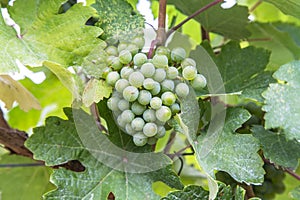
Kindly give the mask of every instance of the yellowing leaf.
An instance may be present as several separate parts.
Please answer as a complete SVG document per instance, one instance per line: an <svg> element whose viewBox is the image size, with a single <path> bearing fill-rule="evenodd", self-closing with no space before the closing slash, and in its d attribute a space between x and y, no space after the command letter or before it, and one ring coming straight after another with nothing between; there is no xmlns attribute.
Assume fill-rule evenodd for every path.
<svg viewBox="0 0 300 200"><path fill-rule="evenodd" d="M41 107L39 103L35 97L24 87L18 82L11 78L10 76L6 75L0 75L0 99L6 104L6 108L10 109L15 101L19 104L20 108L25 111L29 111L31 109L41 109Z"/></svg>

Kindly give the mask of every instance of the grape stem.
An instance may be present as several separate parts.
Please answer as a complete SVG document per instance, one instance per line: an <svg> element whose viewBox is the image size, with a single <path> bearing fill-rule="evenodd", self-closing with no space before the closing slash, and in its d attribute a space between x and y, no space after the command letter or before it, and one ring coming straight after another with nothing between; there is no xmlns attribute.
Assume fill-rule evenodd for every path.
<svg viewBox="0 0 300 200"><path fill-rule="evenodd" d="M262 0L260 0L256 2L249 10L249 12L253 12L262 2Z"/></svg>
<svg viewBox="0 0 300 200"><path fill-rule="evenodd" d="M206 5L195 12L189 16L177 25L170 29L167 33L166 38L168 38L173 32L177 30L187 22L198 15L205 11L211 7L212 7L224 1L222 0L214 0L214 1Z"/></svg>
<svg viewBox="0 0 300 200"><path fill-rule="evenodd" d="M95 120L99 130L104 132L107 133L108 133L108 130L101 124L101 120L99 112L96 104L94 103L90 106L90 110L94 119Z"/></svg>

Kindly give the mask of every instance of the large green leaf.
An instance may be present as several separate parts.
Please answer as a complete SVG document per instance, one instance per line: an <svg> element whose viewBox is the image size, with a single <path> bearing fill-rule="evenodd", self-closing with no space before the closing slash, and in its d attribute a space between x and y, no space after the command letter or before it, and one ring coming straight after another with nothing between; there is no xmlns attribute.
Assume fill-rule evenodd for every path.
<svg viewBox="0 0 300 200"><path fill-rule="evenodd" d="M50 169L44 166L33 166L37 163L31 159L19 156L6 154L6 155L1 156L0 163L1 166L0 171L0 198L4 200L9 199L16 200L14 199L31 200L40 200L43 194L44 193L54 188L49 182L50 173Z"/></svg>
<svg viewBox="0 0 300 200"><path fill-rule="evenodd" d="M290 194L293 199L298 200L300 199L300 186L299 186L292 191L291 192Z"/></svg>
<svg viewBox="0 0 300 200"><path fill-rule="evenodd" d="M24 65L35 66L42 66L43 61L47 60L51 62L55 62L65 66L76 64L80 64L83 57L97 45L102 41L97 38L103 31L97 27L89 26L85 26L86 21L95 14L95 10L90 7L85 7L80 4L75 5L63 14L58 14L59 9L64 0L46 1L29 0L27 1L16 1L13 6L8 8L10 15L21 28L21 34L18 38L13 28L5 24L2 18L0 20L0 41L2 45L0 52L0 59L1 63L0 73L4 73L17 71L16 59L20 60Z"/></svg>
<svg viewBox="0 0 300 200"><path fill-rule="evenodd" d="M82 111L78 110L71 112L69 109L64 111L70 120L65 120L55 117L51 117L47 119L45 127L41 127L34 129L34 134L27 140L26 145L34 154L35 159L44 160L47 165L55 165L64 163L71 160L78 160L86 167L84 172L78 173L63 169L56 169L51 179L58 189L45 195L46 199L76 199L106 199L111 191L117 199L158 199L158 197L152 190L152 182L161 181L172 187L181 189L182 185L178 178L169 165L155 171L144 173L135 173L126 171L127 168L122 168L122 165L133 168L137 165L141 165L137 158L136 163L129 157L119 155L122 159L116 160L113 152L115 148L107 149L105 153L109 153L108 160L103 160L98 156L104 149L99 149L98 145L106 145L110 140L105 140L106 136L99 131L96 131L86 119L94 120ZM128 141L127 137L122 137L123 141L119 141L123 149L130 150L137 152L147 152L150 149L147 147L131 148L132 140ZM156 160L149 160L143 163L145 168L150 165ZM110 135L115 135L115 137L120 137L120 135L125 133L117 132L110 132ZM86 143L92 140L96 140L96 145L91 147ZM85 128L84 138L82 137L81 128ZM109 163L114 162L116 165L110 168ZM113 120L108 121L112 125ZM86 124L81 124L81 122L86 122ZM116 161L110 161L115 159Z"/></svg>
<svg viewBox="0 0 300 200"><path fill-rule="evenodd" d="M298 98L300 90L300 61L295 61L282 66L275 72L273 76L280 82L278 83L270 84L269 88L263 93L265 100L265 105L263 106L263 110L266 111L265 118L265 129L274 128L283 128L287 138L300 140L300 120L299 122L300 114L300 105L298 101Z"/></svg>
<svg viewBox="0 0 300 200"><path fill-rule="evenodd" d="M272 162L277 164L278 165L289 168L296 169L298 165L298 160L300 157L300 143L295 140L289 140L288 142L283 134L273 132L266 130L261 126L255 126L251 129L255 137L260 141L264 155L264 156Z"/></svg>
<svg viewBox="0 0 300 200"><path fill-rule="evenodd" d="M257 23L251 23L248 27L252 34L249 41L251 45L265 48L271 51L270 62L268 68L277 70L279 66L296 59L300 59L300 46L299 39L298 34L299 36L300 27L294 24L288 23L276 22L278 23L261 23L255 22Z"/></svg>
<svg viewBox="0 0 300 200"><path fill-rule="evenodd" d="M124 39L124 36L130 33L134 34L134 31L139 31L140 28L144 28L144 20L143 16L135 12L132 7L127 1L123 0L96 0L96 3L92 5L98 12L100 18L96 25L100 27L104 30L104 35L102 35L102 38L112 42L114 42L120 39Z"/></svg>
<svg viewBox="0 0 300 200"><path fill-rule="evenodd" d="M195 21L196 20L201 23L207 31L217 33L229 38L236 39L247 38L245 37L251 36L249 32L246 28L248 21L248 11L247 7L243 6L239 6L237 5L229 9L223 9L218 5L213 6L215 7L210 8L203 13L195 17ZM173 4L177 7L176 8L184 14L189 16L190 15L199 9L212 2L211 0L190 0L186 1L178 0L169 0L168 3Z"/></svg>
<svg viewBox="0 0 300 200"><path fill-rule="evenodd" d="M300 2L297 0L264 0L266 1L273 4L280 9L283 13L294 16L295 17L300 18Z"/></svg>

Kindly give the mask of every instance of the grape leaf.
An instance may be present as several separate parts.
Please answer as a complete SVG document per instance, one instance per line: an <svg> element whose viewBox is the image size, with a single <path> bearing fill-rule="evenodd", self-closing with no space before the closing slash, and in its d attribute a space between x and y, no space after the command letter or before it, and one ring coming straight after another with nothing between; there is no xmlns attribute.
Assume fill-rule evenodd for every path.
<svg viewBox="0 0 300 200"><path fill-rule="evenodd" d="M51 171L48 167L42 166L34 166L34 164L39 164L29 158L27 158L20 156L14 155L10 155L6 154L6 155L1 156L0 163L1 166L0 171L1 180L0 178L0 198L5 199L11 199L34 200L40 200L43 193L55 188L49 182L50 173ZM21 166L26 165L28 166Z"/></svg>
<svg viewBox="0 0 300 200"><path fill-rule="evenodd" d="M207 191L200 186L196 185L190 185L186 187L181 191L175 191L170 193L165 197L161 198L161 200L179 200L177 199L192 200L199 199L204 200L208 200L209 198L208 191ZM219 183L219 190L216 199L221 200L242 200L244 199L245 191L239 187L233 189L229 186L227 186L223 183ZM234 195L232 191L236 191Z"/></svg>
<svg viewBox="0 0 300 200"><path fill-rule="evenodd" d="M298 200L300 199L300 186L297 187L293 190L291 191L290 195L293 199Z"/></svg>
<svg viewBox="0 0 300 200"><path fill-rule="evenodd" d="M296 169L298 165L298 160L300 157L300 143L295 140L289 140L287 141L284 135L284 133L277 133L266 130L261 126L255 126L250 130L252 130L254 137L255 137L260 141L262 148L265 157L271 161L272 163L276 163L278 165L289 168Z"/></svg>
<svg viewBox="0 0 300 200"><path fill-rule="evenodd" d="M77 4L73 6L65 14L58 14L59 9L64 0L46 1L29 0L27 1L18 1L14 2L14 6L8 8L10 15L21 28L21 37L17 37L12 27L6 25L1 17L0 22L0 41L2 45L0 52L0 60L2 64L0 69L0 73L6 73L18 70L15 60L18 59L22 63L33 67L42 66L43 61L55 62L65 66L81 63L83 58L97 45L102 42L98 37L102 32L101 28L90 26L85 26L86 21L95 13L94 9Z"/></svg>
<svg viewBox="0 0 300 200"><path fill-rule="evenodd" d="M300 2L297 0L264 0L266 1L273 4L277 7L284 13L290 15L291 15L300 19Z"/></svg>
<svg viewBox="0 0 300 200"><path fill-rule="evenodd" d="M249 24L248 28L252 34L250 38L249 43L254 46L261 47L265 48L271 51L270 64L269 62L268 68L274 70L278 69L278 67L291 61L300 58L300 45L298 37L300 29L300 27L294 24L288 23L276 22L278 23L262 23L257 22Z"/></svg>
<svg viewBox="0 0 300 200"><path fill-rule="evenodd" d="M225 87L226 93L242 92L241 97L246 98L254 99L261 102L264 100L260 94L267 88L269 83L274 81L272 77L270 72L264 72L269 60L270 52L260 48L251 47L247 47L243 49L240 48L239 43L235 42L230 42L222 47L221 53L218 55L213 55L211 48L207 46L207 43L203 43L218 67L219 73L220 73ZM200 49L196 49L195 51L191 53L195 58L197 62L205 64L206 63L201 62L199 58L196 57ZM203 66L200 66L200 73L202 70ZM216 88L215 91L219 91Z"/></svg>
<svg viewBox="0 0 300 200"><path fill-rule="evenodd" d="M19 104L20 108L25 111L29 111L31 109L41 109L41 107L37 99L24 87L18 82L11 78L10 76L6 75L0 75L0 98L5 104L7 109L11 109L15 101Z"/></svg>
<svg viewBox="0 0 300 200"><path fill-rule="evenodd" d="M144 28L144 20L143 16L135 12L132 7L127 1L123 0L96 0L96 3L92 5L98 12L100 18L96 25L103 29L104 31L102 38L106 40L110 43L124 38L124 36L135 31L139 31L140 28Z"/></svg>
<svg viewBox="0 0 300 200"><path fill-rule="evenodd" d="M116 170L116 166L112 168L107 165L109 163L99 161L99 157L95 156L99 151L98 146L91 147L85 144L90 139L96 139L97 135L101 139L101 132L97 132L93 135L94 130L90 123L82 124L80 120L88 116L83 111L77 110L72 113L70 109L66 109L65 112L69 120L65 120L55 117L47 118L45 127L34 128L34 133L26 142L26 146L33 152L36 159L44 160L47 165L55 165L64 163L71 160L79 160L85 167L85 171L80 173L64 169L59 169L54 172L51 179L58 189L45 195L45 199L60 199L63 197L67 199L106 199L111 191L117 199L157 199L158 197L152 190L152 182L161 181L172 187L180 189L183 187L178 177L173 171L170 165L156 171L144 173L133 173L126 171ZM129 158L123 157L120 164L133 166ZM84 139L80 134L80 127L89 128L91 129L85 129L86 133ZM124 148L130 148L129 141L121 141ZM140 147L138 150L147 151L148 147ZM114 149L107 149L109 154ZM112 154L108 158L114 159ZM144 163L144 165L151 165L151 163ZM80 116L79 122L75 119ZM108 142L105 140L103 146ZM106 121L113 124L113 121ZM114 133L118 136L119 133ZM49 152L46 154L42 152Z"/></svg>
<svg viewBox="0 0 300 200"><path fill-rule="evenodd" d="M300 61L294 61L282 66L274 73L273 77L277 79L279 83L270 84L269 88L262 94L265 99L265 104L262 109L266 111L265 118L265 129L274 128L283 128L287 138L292 139L300 140L300 121L298 120L300 117L300 106L298 102L298 97L300 90Z"/></svg>
<svg viewBox="0 0 300 200"><path fill-rule="evenodd" d="M215 6L210 8L203 13L195 17L194 19L201 23L208 32L212 32L220 34L232 39L239 39L248 37L250 34L246 27L248 23L248 11L247 7L235 5L235 6L229 9L222 9L219 4ZM201 0L203 1L195 0L189 0L188 2L180 0L169 0L168 3L170 4L174 4L179 11L186 15L190 15L199 9L212 2L211 0Z"/></svg>
<svg viewBox="0 0 300 200"><path fill-rule="evenodd" d="M83 104L87 107L88 107L93 103L97 103L105 97L108 98L112 92L112 87L107 84L104 80L90 79L92 80L89 80L83 92L82 98Z"/></svg>

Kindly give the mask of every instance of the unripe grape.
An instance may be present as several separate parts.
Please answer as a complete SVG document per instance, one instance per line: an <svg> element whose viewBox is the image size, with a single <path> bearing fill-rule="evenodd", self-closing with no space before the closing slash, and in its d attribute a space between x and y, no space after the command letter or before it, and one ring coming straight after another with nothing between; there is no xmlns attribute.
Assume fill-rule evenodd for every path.
<svg viewBox="0 0 300 200"><path fill-rule="evenodd" d="M123 67L120 72L121 78L126 79L128 79L130 74L134 72L135 71L131 68L126 66L127 67Z"/></svg>
<svg viewBox="0 0 300 200"><path fill-rule="evenodd" d="M136 45L134 44L129 44L127 48L125 48L129 51L130 51L131 54L134 55L138 53L139 49L140 48Z"/></svg>
<svg viewBox="0 0 300 200"><path fill-rule="evenodd" d="M106 60L108 65L112 65L111 64L116 57L117 56L108 56Z"/></svg>
<svg viewBox="0 0 300 200"><path fill-rule="evenodd" d="M155 137L152 137L148 138L147 144L152 145L156 144L156 143L158 139Z"/></svg>
<svg viewBox="0 0 300 200"><path fill-rule="evenodd" d="M148 137L152 137L157 134L157 125L154 123L149 122L151 123L146 123L144 127L143 126L143 131L144 135L146 135Z"/></svg>
<svg viewBox="0 0 300 200"><path fill-rule="evenodd" d="M145 41L143 37L138 36L134 38L132 42L137 45L139 49L142 49L144 47Z"/></svg>
<svg viewBox="0 0 300 200"><path fill-rule="evenodd" d="M156 68L164 68L168 67L168 60L167 56L163 55L156 55L152 58L152 62Z"/></svg>
<svg viewBox="0 0 300 200"><path fill-rule="evenodd" d="M130 108L130 104L127 100L123 99L122 99L118 102L118 106L119 110L124 111L124 110L128 110Z"/></svg>
<svg viewBox="0 0 300 200"><path fill-rule="evenodd" d="M139 93L138 102L143 105L148 105L150 102L152 98L152 94L148 91L146 90L141 90Z"/></svg>
<svg viewBox="0 0 300 200"><path fill-rule="evenodd" d="M160 68L155 70L155 75L154 73L153 79L158 82L161 82L166 79L166 73L165 69Z"/></svg>
<svg viewBox="0 0 300 200"><path fill-rule="evenodd" d="M162 102L164 105L170 106L175 103L176 99L175 95L171 92L167 91L168 92L164 92L161 96Z"/></svg>
<svg viewBox="0 0 300 200"><path fill-rule="evenodd" d="M160 121L162 122L166 122L171 118L172 114L170 108L166 106L161 106L161 108L157 110L156 111L156 118Z"/></svg>
<svg viewBox="0 0 300 200"><path fill-rule="evenodd" d="M178 103L173 103L175 104L172 104L170 108L172 112L172 114L175 114L180 112L181 111L180 106Z"/></svg>
<svg viewBox="0 0 300 200"><path fill-rule="evenodd" d="M123 65L122 64L119 59L119 57L115 57L112 61L111 65L114 70L118 70L122 68Z"/></svg>
<svg viewBox="0 0 300 200"><path fill-rule="evenodd" d="M135 114L130 110L124 110L121 114L121 116L124 122L124 123L128 124L126 123L131 123L131 121L135 118Z"/></svg>
<svg viewBox="0 0 300 200"><path fill-rule="evenodd" d="M108 73L106 77L106 83L112 86L114 86L116 82L120 79L120 77L119 73L115 71L112 71Z"/></svg>
<svg viewBox="0 0 300 200"><path fill-rule="evenodd" d="M122 50L119 54L119 58L121 63L126 64L130 63L132 59L132 55L130 51L128 50Z"/></svg>
<svg viewBox="0 0 300 200"><path fill-rule="evenodd" d="M187 96L189 93L189 86L185 83L179 83L175 88L175 93L176 93L178 97L183 98L187 97Z"/></svg>
<svg viewBox="0 0 300 200"><path fill-rule="evenodd" d="M139 92L137 88L133 86L127 86L123 91L123 95L124 99L130 102L132 102L136 100L138 98Z"/></svg>
<svg viewBox="0 0 300 200"><path fill-rule="evenodd" d="M124 89L128 86L129 86L129 84L128 80L124 79L120 79L115 83L115 87L116 91L119 91L117 92L122 93Z"/></svg>
<svg viewBox="0 0 300 200"><path fill-rule="evenodd" d="M118 56L118 49L114 46L108 46L105 50L107 54L114 56Z"/></svg>
<svg viewBox="0 0 300 200"><path fill-rule="evenodd" d="M121 51L126 49L128 46L128 44L126 43L119 43L117 50L118 48L118 52L122 52Z"/></svg>
<svg viewBox="0 0 300 200"><path fill-rule="evenodd" d="M200 90L206 86L207 82L205 77L201 74L197 74L195 78L196 79L194 79L190 82L192 87L196 90Z"/></svg>
<svg viewBox="0 0 300 200"><path fill-rule="evenodd" d="M110 71L111 73L112 69L109 67L105 67L102 73L102 77L106 79L107 76Z"/></svg>
<svg viewBox="0 0 300 200"><path fill-rule="evenodd" d="M143 87L148 90L152 90L155 86L155 84L158 82L156 82L151 78L146 78L143 83Z"/></svg>
<svg viewBox="0 0 300 200"><path fill-rule="evenodd" d="M126 123L120 114L117 118L117 122L118 124L121 128L125 128L126 124Z"/></svg>
<svg viewBox="0 0 300 200"><path fill-rule="evenodd" d="M133 86L137 87L137 88L142 86L144 81L144 77L142 73L138 71L137 71L135 72L134 72L130 74L128 79L130 84Z"/></svg>
<svg viewBox="0 0 300 200"><path fill-rule="evenodd" d="M132 128L130 123L126 124L125 127L126 133L133 136L136 132L133 128Z"/></svg>
<svg viewBox="0 0 300 200"><path fill-rule="evenodd" d="M166 130L164 126L160 125L161 126L158 126L157 130L157 134L154 136L157 138L161 138L165 136L166 132Z"/></svg>
<svg viewBox="0 0 300 200"><path fill-rule="evenodd" d="M161 85L157 82L154 83L154 88L151 90L150 91L152 95L156 95L160 93L161 89Z"/></svg>
<svg viewBox="0 0 300 200"><path fill-rule="evenodd" d="M171 59L176 62L180 62L185 59L186 55L186 51L182 48L181 47L177 47L177 48L172 49L171 54Z"/></svg>
<svg viewBox="0 0 300 200"><path fill-rule="evenodd" d="M135 102L131 105L131 109L134 114L138 115L142 115L146 109L146 106L142 105L137 102Z"/></svg>
<svg viewBox="0 0 300 200"><path fill-rule="evenodd" d="M182 72L183 78L187 80L192 80L196 77L197 73L197 71L195 67L191 66L188 66L184 68Z"/></svg>
<svg viewBox="0 0 300 200"><path fill-rule="evenodd" d="M142 53L138 53L134 56L133 60L134 64L135 65L139 67L143 65L148 60L146 55Z"/></svg>
<svg viewBox="0 0 300 200"><path fill-rule="evenodd" d="M155 110L151 109L148 109L144 111L143 115L143 119L147 122L154 122L156 121Z"/></svg>
<svg viewBox="0 0 300 200"><path fill-rule="evenodd" d="M182 68L184 69L185 67L190 66L196 67L196 63L195 60L194 60L191 58L185 58L181 63Z"/></svg>
<svg viewBox="0 0 300 200"><path fill-rule="evenodd" d="M131 125L133 129L133 130L138 131L142 131L143 127L144 127L145 123L143 119L139 117L136 117L136 118L132 120Z"/></svg>
<svg viewBox="0 0 300 200"><path fill-rule="evenodd" d="M161 108L162 104L162 100L158 97L153 97L150 102L151 109L152 108L156 110Z"/></svg>
<svg viewBox="0 0 300 200"><path fill-rule="evenodd" d="M147 143L148 139L143 133L136 133L135 135L134 133L133 140L134 144L137 146L143 146Z"/></svg>
<svg viewBox="0 0 300 200"><path fill-rule="evenodd" d="M108 108L113 111L119 111L118 104L120 100L120 98L115 96L116 97L112 97L108 99L107 104Z"/></svg>
<svg viewBox="0 0 300 200"><path fill-rule="evenodd" d="M159 55L163 55L167 56L168 59L170 59L170 51L167 47L161 46L160 46L156 49L155 54Z"/></svg>
<svg viewBox="0 0 300 200"><path fill-rule="evenodd" d="M143 75L148 78L148 77L152 77L154 75L155 71L155 66L151 63L146 63L142 65L140 70Z"/></svg>
<svg viewBox="0 0 300 200"><path fill-rule="evenodd" d="M162 92L169 91L173 91L175 86L174 82L173 80L165 79L161 84L161 88Z"/></svg>
<svg viewBox="0 0 300 200"><path fill-rule="evenodd" d="M170 67L168 68L166 73L167 73L166 77L169 79L175 79L178 75L178 69L174 67Z"/></svg>

